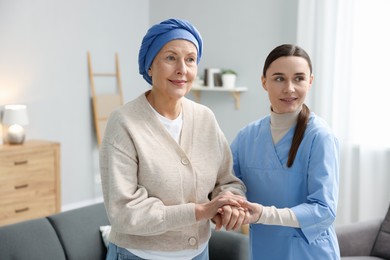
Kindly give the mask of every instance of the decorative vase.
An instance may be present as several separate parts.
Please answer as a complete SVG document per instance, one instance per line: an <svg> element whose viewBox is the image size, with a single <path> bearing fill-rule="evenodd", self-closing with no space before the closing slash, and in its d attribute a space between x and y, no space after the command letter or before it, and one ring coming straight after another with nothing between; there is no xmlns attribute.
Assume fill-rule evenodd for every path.
<svg viewBox="0 0 390 260"><path fill-rule="evenodd" d="M222 84L224 88L233 88L235 87L236 75L234 74L223 74L222 77Z"/></svg>

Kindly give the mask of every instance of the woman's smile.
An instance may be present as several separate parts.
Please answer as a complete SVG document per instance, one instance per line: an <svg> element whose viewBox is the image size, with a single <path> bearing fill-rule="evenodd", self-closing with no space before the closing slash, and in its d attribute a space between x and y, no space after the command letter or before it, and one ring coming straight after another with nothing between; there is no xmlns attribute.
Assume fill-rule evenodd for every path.
<svg viewBox="0 0 390 260"><path fill-rule="evenodd" d="M187 82L186 80L169 80L172 84L179 87L183 87Z"/></svg>

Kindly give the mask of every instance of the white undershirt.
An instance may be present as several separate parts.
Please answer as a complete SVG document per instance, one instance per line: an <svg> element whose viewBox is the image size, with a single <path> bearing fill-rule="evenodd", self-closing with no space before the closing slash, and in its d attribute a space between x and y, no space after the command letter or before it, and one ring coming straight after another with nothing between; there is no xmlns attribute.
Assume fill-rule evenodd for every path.
<svg viewBox="0 0 390 260"><path fill-rule="evenodd" d="M160 114L149 104L150 106L153 110L155 114L166 129L175 140L178 144L180 140L180 136L183 122L182 110L180 113L177 118L172 120L165 117Z"/></svg>
<svg viewBox="0 0 390 260"><path fill-rule="evenodd" d="M145 259L162 260L190 260L203 252L207 248L208 242L202 244L196 249L169 252L149 250L127 249L129 251L133 254ZM172 120L164 117L160 114L149 104L160 121L178 144L180 140L180 135L182 127L183 122L182 111L176 119Z"/></svg>

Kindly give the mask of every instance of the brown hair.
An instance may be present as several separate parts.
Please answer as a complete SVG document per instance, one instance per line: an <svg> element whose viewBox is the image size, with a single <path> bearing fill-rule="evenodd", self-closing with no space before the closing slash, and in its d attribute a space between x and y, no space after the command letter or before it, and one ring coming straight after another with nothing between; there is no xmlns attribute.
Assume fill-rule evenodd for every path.
<svg viewBox="0 0 390 260"><path fill-rule="evenodd" d="M263 77L265 77L267 71L272 62L281 57L290 56L302 57L306 60L308 64L310 69L310 73L312 73L312 65L311 60L308 54L303 49L298 46L289 44L284 44L275 48L270 52L265 61L263 69ZM287 166L290 168L293 164L299 147L303 139L304 135L309 119L310 113L310 109L304 104L303 104L301 112L299 113L297 123L294 134L288 157Z"/></svg>

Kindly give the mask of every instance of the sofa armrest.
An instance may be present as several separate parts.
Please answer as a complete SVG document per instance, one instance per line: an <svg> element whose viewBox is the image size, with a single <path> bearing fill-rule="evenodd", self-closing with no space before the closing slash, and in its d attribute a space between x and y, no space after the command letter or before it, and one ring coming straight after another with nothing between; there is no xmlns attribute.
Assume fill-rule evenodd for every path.
<svg viewBox="0 0 390 260"><path fill-rule="evenodd" d="M341 256L369 256L373 247L373 245L378 234L382 220L383 219L377 219L375 220L363 221L350 224L341 225L336 227L336 232L340 248L340 252Z"/></svg>
<svg viewBox="0 0 390 260"><path fill-rule="evenodd" d="M100 226L108 225L109 223L103 202L98 204L90 205L85 207L79 208L53 215L47 217L56 232L65 252L66 258L71 260L76 259L105 259L107 251L102 239L100 231Z"/></svg>

